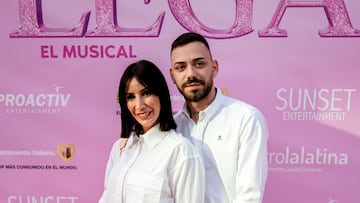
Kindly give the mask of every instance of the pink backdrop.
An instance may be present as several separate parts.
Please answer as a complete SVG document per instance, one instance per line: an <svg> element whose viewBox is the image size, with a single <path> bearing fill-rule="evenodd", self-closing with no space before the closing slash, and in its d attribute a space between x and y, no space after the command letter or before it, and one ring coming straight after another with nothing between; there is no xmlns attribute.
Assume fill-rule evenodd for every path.
<svg viewBox="0 0 360 203"><path fill-rule="evenodd" d="M170 0L166 1L102 0L84 1L62 0L2 0L0 4L0 64L0 203L65 203L96 202L102 192L105 167L111 145L119 137L120 125L119 108L115 100L119 79L124 68L133 61L145 58L153 61L162 69L169 82L174 110L178 110L184 101L169 78L169 51L172 40L178 35L188 30L199 32L207 36L214 56L220 62L220 73L215 80L217 87L226 89L229 95L253 104L263 112L269 124L269 173L264 203L349 203L360 202L358 184L360 180L360 129L359 125L360 105L359 55L360 47L360 2L355 0L292 1L272 0L263 1L239 0L204 0L200 1Z"/></svg>

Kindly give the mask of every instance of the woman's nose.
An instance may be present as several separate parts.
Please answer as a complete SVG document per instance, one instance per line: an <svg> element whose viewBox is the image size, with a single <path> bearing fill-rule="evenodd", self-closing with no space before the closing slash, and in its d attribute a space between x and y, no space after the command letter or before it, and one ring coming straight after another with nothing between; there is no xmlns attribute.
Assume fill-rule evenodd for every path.
<svg viewBox="0 0 360 203"><path fill-rule="evenodd" d="M137 97L136 102L135 104L137 109L140 109L144 107L145 105L144 106L145 102L144 104L144 98L140 97Z"/></svg>

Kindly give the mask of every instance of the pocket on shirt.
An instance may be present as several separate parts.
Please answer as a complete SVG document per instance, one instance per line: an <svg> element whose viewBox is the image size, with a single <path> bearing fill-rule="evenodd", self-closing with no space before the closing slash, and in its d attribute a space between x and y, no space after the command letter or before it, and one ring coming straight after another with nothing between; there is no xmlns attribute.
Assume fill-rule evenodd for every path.
<svg viewBox="0 0 360 203"><path fill-rule="evenodd" d="M143 173L133 173L131 171L127 178L126 182L126 186L125 193L127 202L136 203L150 203L155 202L153 203L160 202L160 201L162 189L164 182L164 178L162 177L152 175Z"/></svg>

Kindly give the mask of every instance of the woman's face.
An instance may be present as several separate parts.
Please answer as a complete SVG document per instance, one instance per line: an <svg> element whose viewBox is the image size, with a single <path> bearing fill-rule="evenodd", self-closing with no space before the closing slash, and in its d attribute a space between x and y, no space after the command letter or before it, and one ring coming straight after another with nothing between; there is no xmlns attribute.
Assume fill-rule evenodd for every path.
<svg viewBox="0 0 360 203"><path fill-rule="evenodd" d="M136 78L132 78L128 83L125 95L127 103L127 107L130 112L137 122L143 127L143 131L146 132L151 128L156 125L159 121L158 120L160 113L160 109L161 107L159 97L152 93L139 82Z"/></svg>

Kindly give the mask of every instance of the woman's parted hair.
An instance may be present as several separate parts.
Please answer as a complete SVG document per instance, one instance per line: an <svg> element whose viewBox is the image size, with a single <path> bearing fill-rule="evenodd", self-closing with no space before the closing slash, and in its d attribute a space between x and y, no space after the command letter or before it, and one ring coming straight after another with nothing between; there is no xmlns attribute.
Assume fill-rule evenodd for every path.
<svg viewBox="0 0 360 203"><path fill-rule="evenodd" d="M119 96L119 100L121 111L121 138L128 138L133 130L138 135L143 133L143 128L133 117L127 107L126 94L126 90L130 80L135 78L151 93L159 97L160 103L160 114L158 119L160 124L160 131L167 131L171 129L176 129L176 124L173 117L172 113L172 109L169 90L167 84L166 80L163 75L159 68L153 63L147 60L140 60L129 65L125 70L121 78L118 91Z"/></svg>

